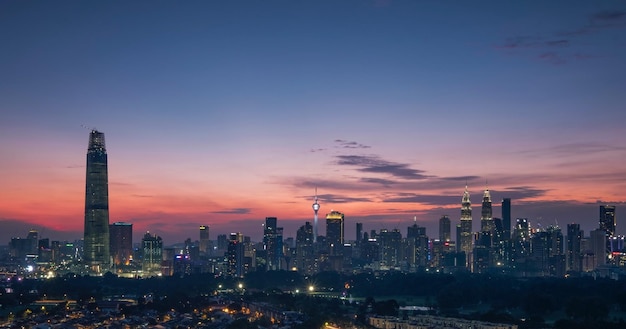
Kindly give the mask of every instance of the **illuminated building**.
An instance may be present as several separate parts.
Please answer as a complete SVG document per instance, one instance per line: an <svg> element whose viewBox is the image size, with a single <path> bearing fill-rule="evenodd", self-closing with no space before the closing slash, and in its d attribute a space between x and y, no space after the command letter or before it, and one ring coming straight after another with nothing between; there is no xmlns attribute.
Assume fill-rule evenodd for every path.
<svg viewBox="0 0 626 329"><path fill-rule="evenodd" d="M490 193L488 189L485 189L483 196L482 202L481 215L481 232L492 232L494 228L493 218L492 213L492 203Z"/></svg>
<svg viewBox="0 0 626 329"><path fill-rule="evenodd" d="M142 271L145 276L152 276L161 274L161 265L163 258L163 245L162 238L156 235L151 235L148 231L144 236L142 240Z"/></svg>
<svg viewBox="0 0 626 329"><path fill-rule="evenodd" d="M199 226L199 252L205 255L209 253L210 242L209 233L209 226L205 225L200 225L202 226Z"/></svg>
<svg viewBox="0 0 626 329"><path fill-rule="evenodd" d="M90 134L87 156L86 175L85 211L84 222L84 250L83 259L93 272L100 273L107 269L110 261L109 224L108 181L107 158L104 135L103 133L93 129Z"/></svg>
<svg viewBox="0 0 626 329"><path fill-rule="evenodd" d="M265 251L266 255L266 270L277 270L281 269L282 247L282 228L277 227L277 217L266 217L264 227L263 247Z"/></svg>
<svg viewBox="0 0 626 329"><path fill-rule="evenodd" d="M343 247L344 241L344 215L340 212L336 211L332 211L326 215L326 242L330 255L341 255Z"/></svg>
<svg viewBox="0 0 626 329"><path fill-rule="evenodd" d="M424 268L428 265L429 257L429 239L426 233L426 228L420 226L416 224L416 218L415 216L413 225L407 228L407 240L409 248L409 255L408 259L409 263L415 267L419 267Z"/></svg>
<svg viewBox="0 0 626 329"><path fill-rule="evenodd" d="M363 223L356 223L356 241L358 245L360 241L363 240Z"/></svg>
<svg viewBox="0 0 626 329"><path fill-rule="evenodd" d="M457 245L460 251L466 253L466 260L468 267L471 263L471 259L473 246L472 223L472 213L470 197L466 184L462 199L461 215L460 226L456 229L460 229L460 232L458 232L458 240Z"/></svg>
<svg viewBox="0 0 626 329"><path fill-rule="evenodd" d="M227 253L227 258L228 264L227 271L228 275L235 277L244 277L244 252L245 252L243 235L240 233L231 233Z"/></svg>
<svg viewBox="0 0 626 329"><path fill-rule="evenodd" d="M607 205L602 205L599 207L600 213L599 228L605 231L609 237L615 235L616 224L615 215L615 210L616 210L615 206Z"/></svg>
<svg viewBox="0 0 626 329"><path fill-rule="evenodd" d="M316 272L316 264L313 243L313 226L311 226L310 222L306 222L305 225L301 226L298 230L296 234L296 266L297 270L301 273L308 274L312 274Z"/></svg>
<svg viewBox="0 0 626 329"><path fill-rule="evenodd" d="M391 268L398 266L401 259L402 236L399 230L395 229L392 231L385 229L381 229L378 236L377 240L379 244L380 256L380 265Z"/></svg>
<svg viewBox="0 0 626 329"><path fill-rule="evenodd" d="M109 226L110 240L110 252L114 265L118 266L123 265L128 265L132 259L133 248L132 243L132 223L116 222Z"/></svg>
<svg viewBox="0 0 626 329"><path fill-rule="evenodd" d="M583 250L586 252L591 253L595 256L594 260L593 269L595 269L606 264L607 256L607 239L606 232L603 228L599 228L590 232L589 250Z"/></svg>

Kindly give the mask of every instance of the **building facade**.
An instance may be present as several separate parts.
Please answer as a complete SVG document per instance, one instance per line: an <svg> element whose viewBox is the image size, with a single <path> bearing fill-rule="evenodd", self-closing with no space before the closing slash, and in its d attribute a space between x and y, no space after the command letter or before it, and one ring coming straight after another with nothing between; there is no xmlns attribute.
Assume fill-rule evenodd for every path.
<svg viewBox="0 0 626 329"><path fill-rule="evenodd" d="M107 270L110 262L109 221L108 180L108 162L104 134L96 130L92 130L90 134L87 154L86 173L85 211L84 222L84 247L83 260L89 267L92 272L101 273Z"/></svg>

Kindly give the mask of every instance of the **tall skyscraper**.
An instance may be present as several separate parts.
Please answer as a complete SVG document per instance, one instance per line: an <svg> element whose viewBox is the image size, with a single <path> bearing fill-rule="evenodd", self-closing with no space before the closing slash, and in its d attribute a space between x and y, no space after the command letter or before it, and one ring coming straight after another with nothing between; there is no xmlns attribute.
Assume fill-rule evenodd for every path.
<svg viewBox="0 0 626 329"><path fill-rule="evenodd" d="M162 238L156 235L151 235L148 231L144 236L142 240L142 249L143 253L142 262L142 267L143 275L147 277L152 276L159 275L161 272L161 264L163 260L163 245Z"/></svg>
<svg viewBox="0 0 626 329"><path fill-rule="evenodd" d="M599 228L605 231L609 237L615 235L616 224L615 215L615 206L609 205L602 205L599 207L600 213Z"/></svg>
<svg viewBox="0 0 626 329"><path fill-rule="evenodd" d="M583 236L583 233L580 229L580 224L567 224L567 231L566 262L566 271L580 272L582 265L581 244Z"/></svg>
<svg viewBox="0 0 626 329"><path fill-rule="evenodd" d="M209 253L210 238L209 235L209 226L205 225L201 225L200 227L199 225L199 251L205 255Z"/></svg>
<svg viewBox="0 0 626 329"><path fill-rule="evenodd" d="M302 226L298 230L296 236L296 267L299 272L309 275L315 273L316 269L315 263L315 259L313 243L313 228L310 223L311 222L307 222Z"/></svg>
<svg viewBox="0 0 626 329"><path fill-rule="evenodd" d="M468 191L467 185L466 184L462 199L461 215L460 226L459 241L457 242L459 246L459 251L466 253L466 261L468 265L471 264L471 258L473 249L472 242L473 244L472 223L472 211L471 206L470 195Z"/></svg>
<svg viewBox="0 0 626 329"><path fill-rule="evenodd" d="M439 220L439 237L440 241L444 242L448 242L451 241L451 222L448 216L447 215L443 215Z"/></svg>
<svg viewBox="0 0 626 329"><path fill-rule="evenodd" d="M129 265L132 258L133 251L132 234L132 223L116 222L109 226L110 238L110 252L114 265L118 266L123 265Z"/></svg>
<svg viewBox="0 0 626 329"><path fill-rule="evenodd" d="M363 223L356 223L356 243L359 244L363 238Z"/></svg>
<svg viewBox="0 0 626 329"><path fill-rule="evenodd" d="M503 231L503 239L508 241L511 237L511 199L509 198L504 198L502 201L501 213L502 217Z"/></svg>
<svg viewBox="0 0 626 329"><path fill-rule="evenodd" d="M481 232L492 232L494 228L493 220L492 207L492 203L490 194L489 189L485 189L483 196L482 202L481 215Z"/></svg>
<svg viewBox="0 0 626 329"><path fill-rule="evenodd" d="M109 224L108 181L107 158L104 135L103 133L93 129L90 134L87 154L86 175L86 189L85 206L84 229L84 253L83 257L86 264L88 264L93 272L104 272L108 267L110 259Z"/></svg>
<svg viewBox="0 0 626 329"><path fill-rule="evenodd" d="M266 270L278 270L280 265L279 263L280 257L280 253L282 249L279 250L278 236L277 217L266 217L265 221L264 230L263 246L266 253ZM282 248L282 240L281 242L280 248ZM282 233L282 227L281 230Z"/></svg>
<svg viewBox="0 0 626 329"><path fill-rule="evenodd" d="M312 206L312 207L314 211L314 218L313 233L314 237L313 238L313 242L315 243L317 242L318 230L318 212L320 208L320 204L318 202L317 191L317 187L315 190L315 195L314 202Z"/></svg>
<svg viewBox="0 0 626 329"><path fill-rule="evenodd" d="M332 211L326 215L326 242L329 248L330 255L341 255L342 253L344 238L344 214L340 212L336 211Z"/></svg>

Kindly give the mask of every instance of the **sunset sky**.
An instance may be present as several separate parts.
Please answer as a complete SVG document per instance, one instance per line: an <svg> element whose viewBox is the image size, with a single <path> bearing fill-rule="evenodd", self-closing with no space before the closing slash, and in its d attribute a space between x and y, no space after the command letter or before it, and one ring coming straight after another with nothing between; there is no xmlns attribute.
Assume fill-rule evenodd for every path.
<svg viewBox="0 0 626 329"><path fill-rule="evenodd" d="M0 1L0 246L34 228L53 240L82 238L86 155L89 130L81 126L93 127L105 133L109 162L110 221L133 222L136 241L148 230L163 237L165 244L198 238L198 225L210 225L211 237L237 231L259 241L265 216L276 216L287 238L314 215L311 207L316 186L321 205L320 218L333 209L345 213L346 237L353 240L355 223L363 222L365 231L400 228L404 236L415 215L430 237L438 237L437 218L447 213L455 224L459 223L461 195L467 182L471 195L475 231L479 229L481 195L487 185L492 192L495 217L500 217L500 200L511 197L514 217L527 217L534 227L577 222L587 232L597 227L599 204L617 205L617 233L626 234L626 71L626 1L374 1Z"/></svg>

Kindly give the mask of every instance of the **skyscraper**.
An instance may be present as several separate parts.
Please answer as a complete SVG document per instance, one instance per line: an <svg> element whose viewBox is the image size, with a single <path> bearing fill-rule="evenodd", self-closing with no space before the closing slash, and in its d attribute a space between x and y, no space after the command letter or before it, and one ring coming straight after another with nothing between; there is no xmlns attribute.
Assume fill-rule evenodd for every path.
<svg viewBox="0 0 626 329"><path fill-rule="evenodd" d="M330 255L341 255L342 253L344 238L344 215L340 212L336 211L332 211L326 215L326 242L329 248Z"/></svg>
<svg viewBox="0 0 626 329"><path fill-rule="evenodd" d="M602 205L599 207L600 213L599 228L605 231L609 237L615 235L616 224L615 217L615 206L607 205Z"/></svg>
<svg viewBox="0 0 626 329"><path fill-rule="evenodd" d="M110 238L110 252L113 262L116 266L125 265L129 265L132 258L133 249L132 238L132 223L116 222L109 226Z"/></svg>
<svg viewBox="0 0 626 329"><path fill-rule="evenodd" d="M502 213L503 235L503 239L508 241L511 237L511 199L509 198L504 198L502 201L501 213Z"/></svg>
<svg viewBox="0 0 626 329"><path fill-rule="evenodd" d="M492 207L492 203L490 194L489 189L485 189L483 196L482 202L481 215L481 232L492 232L494 228L493 220Z"/></svg>
<svg viewBox="0 0 626 329"><path fill-rule="evenodd" d="M209 235L209 226L205 225L201 225L200 227L199 225L199 251L205 255L209 253L210 238Z"/></svg>
<svg viewBox="0 0 626 329"><path fill-rule="evenodd" d="M448 216L447 215L443 215L439 220L439 237L440 241L444 242L448 242L451 241L451 222Z"/></svg>
<svg viewBox="0 0 626 329"><path fill-rule="evenodd" d="M278 236L277 217L266 217L265 221L264 230L263 246L266 253L266 266L267 270L278 270L280 265L279 262L281 254L282 249L280 249L279 251ZM282 248L282 244L281 242L280 248ZM282 227L281 230L282 233Z"/></svg>
<svg viewBox="0 0 626 329"><path fill-rule="evenodd" d="M567 224L567 238L566 255L566 271L580 272L582 267L581 258L581 242L583 237L583 233L580 229L580 224Z"/></svg>
<svg viewBox="0 0 626 329"><path fill-rule="evenodd" d="M87 156L86 173L86 189L85 206L84 229L84 253L83 257L86 264L88 264L93 272L102 272L107 269L110 261L109 224L108 185L107 155L105 145L104 134L96 130L92 130L90 134Z"/></svg>
<svg viewBox="0 0 626 329"><path fill-rule="evenodd" d="M163 245L162 238L156 235L152 235L148 232L146 232L142 240L142 267L143 275L147 277L159 275L161 272L161 265L163 258Z"/></svg>
<svg viewBox="0 0 626 329"><path fill-rule="evenodd" d="M459 251L466 253L466 261L468 265L471 264L471 258L473 246L472 245L473 241L472 226L472 213L470 197L466 184L462 199L461 217L460 224L460 229L458 245L459 245Z"/></svg>

